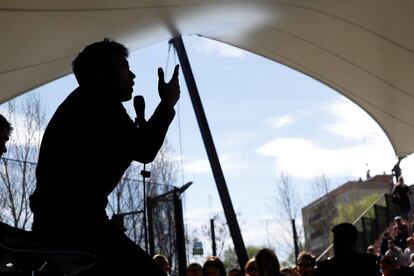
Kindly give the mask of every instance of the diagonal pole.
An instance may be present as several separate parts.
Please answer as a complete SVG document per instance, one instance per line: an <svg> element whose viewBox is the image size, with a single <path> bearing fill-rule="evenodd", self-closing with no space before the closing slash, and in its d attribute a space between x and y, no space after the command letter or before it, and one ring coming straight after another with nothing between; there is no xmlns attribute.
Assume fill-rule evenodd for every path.
<svg viewBox="0 0 414 276"><path fill-rule="evenodd" d="M243 269L248 260L248 256L245 247L241 234L237 219L231 200L215 147L213 140L204 111L198 91L195 81L187 55L181 36L170 40L170 43L173 44L177 52L183 73L188 89L199 127L207 153L221 201L227 222L241 269Z"/></svg>

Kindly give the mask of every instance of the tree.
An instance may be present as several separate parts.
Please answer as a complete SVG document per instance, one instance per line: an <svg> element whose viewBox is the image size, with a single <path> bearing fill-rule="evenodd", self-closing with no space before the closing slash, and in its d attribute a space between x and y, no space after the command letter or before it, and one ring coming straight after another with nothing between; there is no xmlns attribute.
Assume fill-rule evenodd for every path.
<svg viewBox="0 0 414 276"><path fill-rule="evenodd" d="M125 172L121 180L109 196L108 205L109 212L112 216L130 212L134 214L119 217L119 223L122 224L129 238L139 245L143 245L144 241L144 233L142 221L143 199L142 186L142 182L140 179L140 173L142 166L137 163L133 163Z"/></svg>
<svg viewBox="0 0 414 276"><path fill-rule="evenodd" d="M330 179L326 177L325 173L321 173L321 174L315 177L313 183L312 181L311 190L311 194L313 199L317 199L326 195L332 190L332 185Z"/></svg>
<svg viewBox="0 0 414 276"><path fill-rule="evenodd" d="M370 195L362 198L358 200L354 200L347 204L341 204L337 206L337 214L332 220L332 225L334 225L345 222L352 223L381 195L378 193L374 193ZM372 207L365 216L373 218L375 215L374 210Z"/></svg>
<svg viewBox="0 0 414 276"><path fill-rule="evenodd" d="M334 207L335 203L334 198L329 195L329 194L332 189L332 185L330 179L323 173L314 178L314 180L311 186L311 190L309 194L311 194L314 200L324 197L327 198L319 204L315 213L321 214L318 225L322 232L327 234L323 236L323 243L325 247L328 247L332 240L331 230L333 225L331 219L335 212L336 212ZM308 247L307 245L304 247Z"/></svg>
<svg viewBox="0 0 414 276"><path fill-rule="evenodd" d="M153 210L154 218L154 231L156 252L168 256L172 260L172 271L177 271L177 267L175 265L178 255L176 241L176 227L173 198L173 194L171 192L168 196L158 200ZM168 141L165 141L156 158L152 163L151 172L151 181L148 186L147 195L151 197L167 193L173 190L177 180L177 160L173 159L174 152Z"/></svg>
<svg viewBox="0 0 414 276"><path fill-rule="evenodd" d="M120 182L114 190L109 196L108 211L111 215L130 213L129 215L122 216L122 222L126 230L126 234L136 243L143 247L145 237L144 232L143 215L144 203L143 182L140 173L143 168L143 166L135 162L127 169ZM174 260L177 255L175 242L176 238L174 210L171 194L155 201L152 211L153 219L153 226L156 252L167 256ZM150 168L145 168L151 172L151 177L146 179L146 197L152 198L172 191L176 182L177 168L177 163L173 156L173 151L167 140L165 141L156 158L152 163Z"/></svg>
<svg viewBox="0 0 414 276"><path fill-rule="evenodd" d="M225 251L224 249L223 257L223 261L224 267L228 270L235 268L239 268L240 269L238 260L234 247L230 247L230 245Z"/></svg>
<svg viewBox="0 0 414 276"><path fill-rule="evenodd" d="M26 229L30 228L31 216L31 212L29 206L29 196L33 191L35 187L35 172L36 164L45 123L45 113L39 95L32 93L22 99L17 99L9 101L4 107L3 111L5 116L9 121L14 129L8 143L8 151L1 160L0 179L0 201L1 205L0 218L2 221L19 228Z"/></svg>
<svg viewBox="0 0 414 276"><path fill-rule="evenodd" d="M277 184L277 190L276 199L279 206L279 214L283 217L289 220L296 219L297 217L300 206L300 200L297 192L294 190L291 176L290 176L284 172L280 173L280 178Z"/></svg>
<svg viewBox="0 0 414 276"><path fill-rule="evenodd" d="M276 203L278 207L277 212L282 220L278 219L281 223L281 227L292 237L293 241L285 240L286 244L287 245L283 248L287 248L286 252L289 256L293 251L296 257L299 253L300 247L299 249L300 242L297 234L296 225L296 221L300 206L300 200L298 194L295 190L293 186L292 179L289 175L284 172L282 172L276 186ZM292 262L295 263L295 258Z"/></svg>
<svg viewBox="0 0 414 276"><path fill-rule="evenodd" d="M222 214L217 214L213 216L215 232L216 251L219 258L223 258L223 255L226 244L227 241L228 243L228 238L230 235L229 229L226 220L220 215ZM202 232L205 237L210 240L211 240L211 230L210 223L207 225L203 225L202 228Z"/></svg>
<svg viewBox="0 0 414 276"><path fill-rule="evenodd" d="M214 222L215 236L217 257L219 257L222 261L225 255L228 248L232 248L232 244L229 244L229 238L230 234L228 226L226 221L223 217L221 212L213 216ZM200 262L204 261L206 256L212 256L212 245L211 228L210 221L206 221L199 229L193 229L191 236L187 239L188 243L188 248L192 248L194 240L203 241L204 246L203 251L203 257L198 258Z"/></svg>
<svg viewBox="0 0 414 276"><path fill-rule="evenodd" d="M223 263L226 269L228 270L234 268L240 268L239 265L236 253L234 249L234 247L229 247L224 251L223 258ZM253 258L257 252L261 249L267 247L265 246L261 246L261 247L249 245L246 248L247 253L249 258ZM268 248L270 249L274 251L276 250L273 248Z"/></svg>

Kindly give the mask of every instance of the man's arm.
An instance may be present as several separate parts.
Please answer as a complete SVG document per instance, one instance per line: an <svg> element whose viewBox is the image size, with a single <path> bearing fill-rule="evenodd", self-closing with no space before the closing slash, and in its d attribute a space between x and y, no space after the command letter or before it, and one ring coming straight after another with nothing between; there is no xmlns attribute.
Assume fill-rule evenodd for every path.
<svg viewBox="0 0 414 276"><path fill-rule="evenodd" d="M140 162L145 163L152 162L163 143L169 126L172 121L175 114L174 107L180 96L180 90L178 76L179 65L176 65L173 75L169 83L165 83L163 70L159 67L158 71L159 81L158 85L159 95L162 100L147 123L143 117L143 108L145 107L145 103L143 103L143 98L137 101L142 102L135 106L137 115L143 123L139 125L139 127L134 130L133 138L135 142L133 148L133 159Z"/></svg>

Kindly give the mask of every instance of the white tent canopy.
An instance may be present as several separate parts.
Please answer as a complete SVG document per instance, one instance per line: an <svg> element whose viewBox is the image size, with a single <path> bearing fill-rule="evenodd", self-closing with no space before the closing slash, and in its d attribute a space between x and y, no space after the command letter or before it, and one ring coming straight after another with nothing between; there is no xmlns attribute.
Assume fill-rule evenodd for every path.
<svg viewBox="0 0 414 276"><path fill-rule="evenodd" d="M131 49L137 49L182 34L197 34L245 49L294 68L330 86L356 103L373 117L389 137L397 156L404 156L414 152L414 110L414 37L411 32L414 25L414 2L410 0L286 0L252 1L220 0L216 1L198 0L153 0L122 0L118 1L102 0L76 0L66 1L46 0L30 1L0 0L0 27L2 38L0 45L1 60L0 65L0 102L6 101L39 86L71 73L71 62L80 50L89 43L110 37L124 44Z"/></svg>

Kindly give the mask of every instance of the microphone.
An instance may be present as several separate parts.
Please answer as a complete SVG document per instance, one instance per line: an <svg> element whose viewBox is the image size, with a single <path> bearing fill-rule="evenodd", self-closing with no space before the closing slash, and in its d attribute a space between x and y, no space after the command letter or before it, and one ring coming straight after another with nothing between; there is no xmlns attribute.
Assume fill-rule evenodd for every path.
<svg viewBox="0 0 414 276"><path fill-rule="evenodd" d="M136 113L135 124L135 125L139 126L143 126L146 122L145 117L145 101L143 96L139 95L134 97L133 104Z"/></svg>

